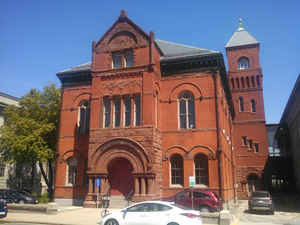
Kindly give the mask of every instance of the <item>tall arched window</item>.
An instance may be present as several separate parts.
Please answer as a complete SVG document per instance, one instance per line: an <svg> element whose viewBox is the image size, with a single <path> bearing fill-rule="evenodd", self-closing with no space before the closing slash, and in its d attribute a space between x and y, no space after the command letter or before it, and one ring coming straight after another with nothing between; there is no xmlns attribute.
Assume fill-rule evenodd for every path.
<svg viewBox="0 0 300 225"><path fill-rule="evenodd" d="M74 185L76 184L77 168L77 159L74 157L70 157L67 161L67 184L70 185Z"/></svg>
<svg viewBox="0 0 300 225"><path fill-rule="evenodd" d="M194 159L195 169L195 174L196 184L201 184L208 185L208 158L206 155L202 154L197 154Z"/></svg>
<svg viewBox="0 0 300 225"><path fill-rule="evenodd" d="M171 167L171 184L174 185L182 185L183 187L183 160L182 156L178 154L173 154L170 159Z"/></svg>
<svg viewBox="0 0 300 225"><path fill-rule="evenodd" d="M247 57L241 57L238 61L238 69L241 70L248 69L250 67L249 60Z"/></svg>
<svg viewBox="0 0 300 225"><path fill-rule="evenodd" d="M252 99L251 102L251 112L256 112L256 103L254 99Z"/></svg>
<svg viewBox="0 0 300 225"><path fill-rule="evenodd" d="M239 108L240 112L244 112L244 102L242 97L239 97Z"/></svg>
<svg viewBox="0 0 300 225"><path fill-rule="evenodd" d="M90 106L89 101L84 101L79 105L78 110L78 116L77 125L79 130L79 134L82 135L87 135L89 131L90 113Z"/></svg>
<svg viewBox="0 0 300 225"><path fill-rule="evenodd" d="M195 114L194 97L192 93L190 92L183 92L179 97L179 117L180 125L179 123L180 128L185 129L190 129L195 128Z"/></svg>

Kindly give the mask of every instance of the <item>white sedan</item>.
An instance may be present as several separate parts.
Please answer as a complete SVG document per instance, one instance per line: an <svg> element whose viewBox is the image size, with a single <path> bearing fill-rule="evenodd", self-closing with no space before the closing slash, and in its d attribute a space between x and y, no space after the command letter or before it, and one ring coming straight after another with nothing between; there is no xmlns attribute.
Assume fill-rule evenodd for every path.
<svg viewBox="0 0 300 225"><path fill-rule="evenodd" d="M114 212L103 217L98 224L103 225L202 225L202 221L200 217L200 212L198 211L187 209L181 206L175 204L171 202L157 201L145 201L133 205L123 209L124 210Z"/></svg>

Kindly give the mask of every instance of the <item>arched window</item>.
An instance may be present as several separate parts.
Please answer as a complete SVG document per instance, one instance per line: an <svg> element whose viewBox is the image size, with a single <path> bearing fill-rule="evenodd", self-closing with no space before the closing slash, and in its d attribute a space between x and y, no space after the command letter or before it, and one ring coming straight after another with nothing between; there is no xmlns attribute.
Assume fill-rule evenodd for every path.
<svg viewBox="0 0 300 225"><path fill-rule="evenodd" d="M242 97L239 97L239 108L240 112L244 112L244 102Z"/></svg>
<svg viewBox="0 0 300 225"><path fill-rule="evenodd" d="M251 112L256 112L256 103L254 99L252 99L251 102Z"/></svg>
<svg viewBox="0 0 300 225"><path fill-rule="evenodd" d="M70 157L67 161L67 184L71 185L75 185L76 184L77 168L77 159L74 157Z"/></svg>
<svg viewBox="0 0 300 225"><path fill-rule="evenodd" d="M79 130L79 134L82 135L87 135L89 131L90 113L90 106L89 101L83 101L78 108L78 115L77 126Z"/></svg>
<svg viewBox="0 0 300 225"><path fill-rule="evenodd" d="M252 87L255 87L255 83L254 76L251 76L251 79Z"/></svg>
<svg viewBox="0 0 300 225"><path fill-rule="evenodd" d="M179 154L175 154L170 157L171 168L171 184L174 185L178 184L183 186L183 158Z"/></svg>
<svg viewBox="0 0 300 225"><path fill-rule="evenodd" d="M249 60L247 57L241 57L238 61L238 69L241 70L248 69L250 67Z"/></svg>
<svg viewBox="0 0 300 225"><path fill-rule="evenodd" d="M185 129L190 129L195 128L195 115L194 98L193 94L190 92L183 92L179 97L179 117L180 125L179 123L180 128Z"/></svg>
<svg viewBox="0 0 300 225"><path fill-rule="evenodd" d="M194 159L195 169L195 174L196 184L201 184L208 185L208 159L206 155L202 154L197 154Z"/></svg>
<svg viewBox="0 0 300 225"><path fill-rule="evenodd" d="M236 78L237 89L238 88L240 88L240 85L239 78Z"/></svg>

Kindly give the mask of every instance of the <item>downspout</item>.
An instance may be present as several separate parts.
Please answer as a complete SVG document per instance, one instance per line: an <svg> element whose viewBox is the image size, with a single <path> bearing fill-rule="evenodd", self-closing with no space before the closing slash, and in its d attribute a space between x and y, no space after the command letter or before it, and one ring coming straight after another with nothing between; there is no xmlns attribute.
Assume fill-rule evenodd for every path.
<svg viewBox="0 0 300 225"><path fill-rule="evenodd" d="M232 115L231 120L229 124L230 126L230 131L231 143L231 147L230 145L231 151L231 156L232 172L233 183L234 199L234 203L238 202L237 201L236 185L234 184L236 184L235 169L234 153L233 148L233 140L232 135L233 131L232 133L233 125L232 127L233 123L233 119L234 119Z"/></svg>
<svg viewBox="0 0 300 225"><path fill-rule="evenodd" d="M217 82L217 73L215 70L213 73L214 87L215 101L216 119L216 123L217 141L217 155L218 163L219 185L219 195L222 199L222 201L224 201L223 190L223 183L221 171L222 165L222 159L221 155L222 151L220 144L220 134L219 130L220 130L219 121L219 117L218 98L218 94L217 89L218 91Z"/></svg>

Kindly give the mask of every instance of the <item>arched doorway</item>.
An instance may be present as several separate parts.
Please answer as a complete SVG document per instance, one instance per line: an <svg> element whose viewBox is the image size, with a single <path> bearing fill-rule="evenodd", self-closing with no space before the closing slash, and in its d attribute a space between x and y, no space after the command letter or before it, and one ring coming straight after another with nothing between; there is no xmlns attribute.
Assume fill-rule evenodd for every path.
<svg viewBox="0 0 300 225"><path fill-rule="evenodd" d="M110 185L111 191L111 195L118 195L122 194L126 197L130 194L132 194L134 189L134 179L132 174L133 168L131 164L127 159L123 158L116 158L112 160L111 160L108 165L108 178Z"/></svg>

